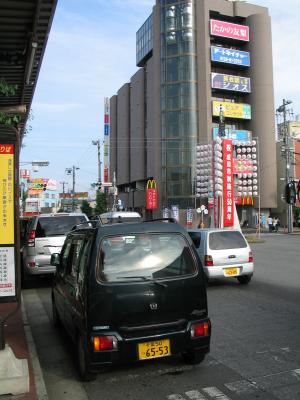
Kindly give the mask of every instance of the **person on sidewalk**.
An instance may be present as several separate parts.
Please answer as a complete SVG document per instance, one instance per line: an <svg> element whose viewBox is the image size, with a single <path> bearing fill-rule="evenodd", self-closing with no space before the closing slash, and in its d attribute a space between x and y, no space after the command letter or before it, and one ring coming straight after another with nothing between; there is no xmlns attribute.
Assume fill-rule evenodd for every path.
<svg viewBox="0 0 300 400"><path fill-rule="evenodd" d="M270 215L267 219L268 224L269 228L269 229L270 234L273 230L273 219Z"/></svg>
<svg viewBox="0 0 300 400"><path fill-rule="evenodd" d="M273 222L273 226L275 234L276 233L278 233L279 224L279 220L278 217L274 217Z"/></svg>

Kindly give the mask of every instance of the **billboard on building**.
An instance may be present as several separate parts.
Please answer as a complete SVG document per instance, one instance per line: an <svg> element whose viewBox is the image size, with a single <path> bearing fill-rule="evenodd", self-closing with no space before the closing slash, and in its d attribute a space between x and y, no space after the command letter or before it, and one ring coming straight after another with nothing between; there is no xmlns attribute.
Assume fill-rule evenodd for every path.
<svg viewBox="0 0 300 400"><path fill-rule="evenodd" d="M243 41L249 41L249 28L248 26L231 23L224 21L217 20L211 19L210 22L210 31L211 35L216 36L232 39Z"/></svg>
<svg viewBox="0 0 300 400"><path fill-rule="evenodd" d="M225 136L226 138L240 141L247 141L252 139L252 131L244 130L233 130L226 128L225 131ZM213 130L213 140L220 135L219 134L219 129L218 127L214 127Z"/></svg>
<svg viewBox="0 0 300 400"><path fill-rule="evenodd" d="M222 107L223 113L225 118L246 119L250 120L251 118L251 105L243 103L234 103L218 101L213 101L212 104L213 111L213 116L219 116L220 114L220 107Z"/></svg>
<svg viewBox="0 0 300 400"><path fill-rule="evenodd" d="M211 61L223 63L226 63L235 65L249 67L250 65L250 53L248 52L234 49L226 48L215 46L211 46Z"/></svg>
<svg viewBox="0 0 300 400"><path fill-rule="evenodd" d="M212 73L211 76L211 84L212 88L246 93L250 93L251 91L250 78L246 77L231 75L216 73Z"/></svg>

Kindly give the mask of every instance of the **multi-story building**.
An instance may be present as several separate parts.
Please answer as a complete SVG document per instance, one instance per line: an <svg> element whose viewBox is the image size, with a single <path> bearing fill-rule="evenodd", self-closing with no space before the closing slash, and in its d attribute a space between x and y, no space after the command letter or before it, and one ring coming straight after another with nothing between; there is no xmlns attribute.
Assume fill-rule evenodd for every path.
<svg viewBox="0 0 300 400"><path fill-rule="evenodd" d="M289 175L293 181L294 178L297 187L300 180L300 123L299 119L294 121L287 121L286 128L283 123L278 125L278 142L276 143L277 155L277 196L278 200L277 204L277 208L273 210L273 214L277 216L283 226L287 226L288 223L287 218L287 205L285 199L285 187L286 183L287 165L289 169ZM297 196L297 200L293 209L293 226L300 226L300 202ZM290 137L289 141L290 145L290 166L287 162L286 155L286 147L283 139L285 134Z"/></svg>
<svg viewBox="0 0 300 400"><path fill-rule="evenodd" d="M258 138L259 153L260 207L268 213L270 209L276 207L277 197L273 80L271 23L267 8L243 2L220 0L157 0L152 13L137 33L137 65L139 69L131 78L129 83L125 83L110 100L110 177L115 171L119 193L127 208L143 209L145 205L145 189L147 180L153 178L157 181L159 204L158 213L161 217L162 208L177 205L182 210L196 206L196 144L211 142L220 129L220 109L226 117L222 129L227 136L247 141L252 138ZM249 207L247 219L254 216L253 206L241 206L239 210L241 219L242 208Z"/></svg>

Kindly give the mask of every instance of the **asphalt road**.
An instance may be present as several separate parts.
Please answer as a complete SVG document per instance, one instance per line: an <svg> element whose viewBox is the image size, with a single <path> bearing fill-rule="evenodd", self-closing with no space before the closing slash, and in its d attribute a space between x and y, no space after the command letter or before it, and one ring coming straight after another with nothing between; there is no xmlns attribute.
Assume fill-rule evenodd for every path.
<svg viewBox="0 0 300 400"><path fill-rule="evenodd" d="M207 400L211 399L220 400L300 400L300 235L296 236L269 234L264 236L265 244L252 244L255 260L255 274L249 286L242 286L233 279L212 282L208 288L209 315L212 321L212 332L211 353L201 365L195 367L185 365L180 358L172 358L139 364L121 366L99 375L96 381L89 383L83 383L78 380L74 360L75 349L63 330L54 328L51 321L50 285L39 283L39 288L23 290L24 302L39 358L49 399L54 400L70 399L75 400L124 400L164 400Z"/></svg>

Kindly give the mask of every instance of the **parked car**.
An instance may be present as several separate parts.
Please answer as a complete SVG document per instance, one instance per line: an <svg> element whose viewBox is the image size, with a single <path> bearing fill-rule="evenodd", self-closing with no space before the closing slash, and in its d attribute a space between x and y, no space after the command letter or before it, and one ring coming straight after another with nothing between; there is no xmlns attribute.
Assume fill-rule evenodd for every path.
<svg viewBox="0 0 300 400"><path fill-rule="evenodd" d="M201 263L190 238L185 229L176 223L156 222L129 223L102 225L92 228L88 226L77 229L69 233L60 254L52 254L51 262L57 269L53 283L52 296L53 319L55 323L61 322L75 343L80 377L84 380L92 380L102 367L124 362L135 361L139 362L178 354L182 354L185 361L194 364L200 363L209 351L210 339L210 321L208 317L205 278Z"/></svg>
<svg viewBox="0 0 300 400"><path fill-rule="evenodd" d="M230 278L234 277L242 284L248 284L253 276L254 270L253 254L249 245L246 239L240 230L216 229L190 229L188 232L194 243L199 256L203 264L205 274L208 280L212 278Z"/></svg>
<svg viewBox="0 0 300 400"><path fill-rule="evenodd" d="M29 280L32 276L44 274L54 274L55 269L50 262L52 253L58 253L61 249L68 232L78 224L88 221L86 214L76 213L58 213L56 214L42 214L33 217L27 227L24 241L22 254L23 268L23 277L24 281Z"/></svg>
<svg viewBox="0 0 300 400"><path fill-rule="evenodd" d="M142 222L142 218L140 214L138 212L128 211L111 211L109 212L100 214L100 215L95 218L100 220L102 224L107 224L129 222Z"/></svg>

